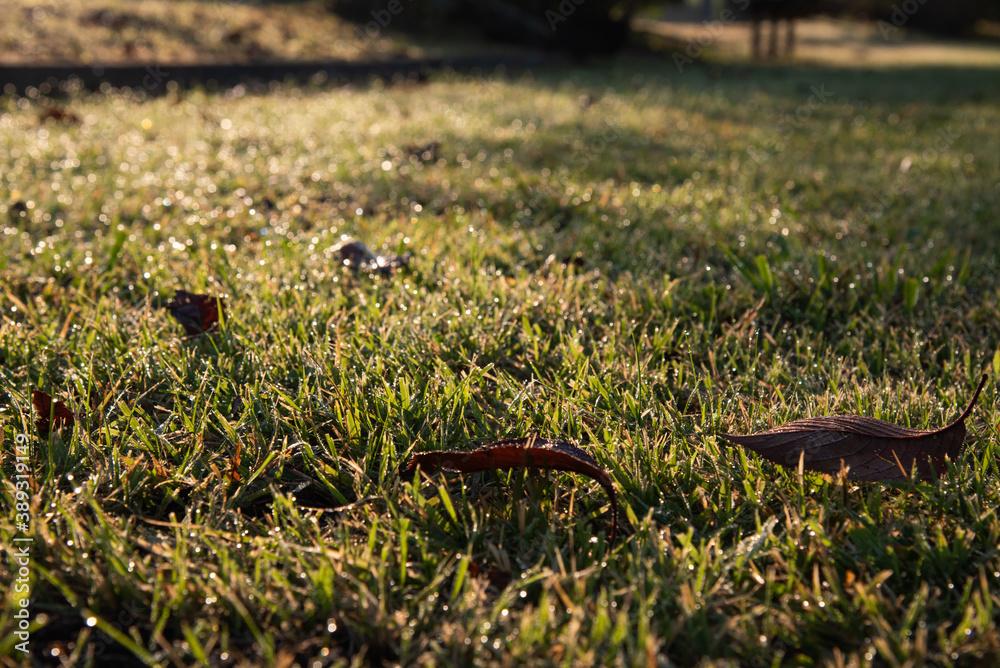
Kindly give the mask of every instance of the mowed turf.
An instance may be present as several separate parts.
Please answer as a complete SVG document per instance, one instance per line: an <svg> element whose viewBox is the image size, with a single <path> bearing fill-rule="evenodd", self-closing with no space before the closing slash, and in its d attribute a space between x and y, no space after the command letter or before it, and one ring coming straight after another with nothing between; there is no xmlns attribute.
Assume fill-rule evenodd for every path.
<svg viewBox="0 0 1000 668"><path fill-rule="evenodd" d="M108 65L143 63L169 70L170 65L185 64L268 62L290 60L380 59L400 55L421 55L421 51L397 37L382 36L381 31L371 36L334 16L320 1L280 2L250 1L208 2L193 0L5 0L5 19L0 28L0 63L7 65L36 65L40 63L78 63Z"/></svg>
<svg viewBox="0 0 1000 668"><path fill-rule="evenodd" d="M148 100L114 95L0 102L0 402L5 486L13 490L17 434L31 437L31 649L38 664L388 665L979 666L1000 662L1000 541L996 379L1000 371L1000 99L995 70L691 67L679 74L668 58L507 76L434 77L426 83L338 88L280 87L267 94L176 92ZM968 448L939 478L894 484L858 483L780 468L725 443L716 433L747 433L806 416L861 414L920 429L942 426L961 412L983 371L993 375L968 423ZM549 471L399 476L413 451L472 448L496 439L534 435L577 442L610 472L623 508L622 534L611 544L608 496L590 478ZM178 289L227 297L219 332L189 339L163 307ZM409 268L390 277L353 275L333 249L346 236L385 252L413 254ZM74 426L39 438L29 400L37 387L66 402L79 416ZM9 493L1 516L4 592L15 583L15 513ZM21 663L10 593L0 616L5 663ZM77 116L39 120L52 103Z"/></svg>
<svg viewBox="0 0 1000 668"><path fill-rule="evenodd" d="M342 19L329 9L334 3L317 0L3 0L4 21L0 25L0 66L85 64L99 66L150 65L155 73L169 72L172 66L197 64L268 63L287 61L383 61L389 59L510 53L514 47L485 43L472 28L456 29L441 24L440 15L422 10L420 3L402 2L387 14L388 4L374 8L376 16L364 11L358 24Z"/></svg>

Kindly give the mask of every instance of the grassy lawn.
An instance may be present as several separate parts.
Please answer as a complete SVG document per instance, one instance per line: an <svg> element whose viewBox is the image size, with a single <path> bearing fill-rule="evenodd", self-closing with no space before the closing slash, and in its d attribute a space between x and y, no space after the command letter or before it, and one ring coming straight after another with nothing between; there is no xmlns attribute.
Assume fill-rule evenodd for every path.
<svg viewBox="0 0 1000 668"><path fill-rule="evenodd" d="M0 0L4 19L0 24L0 65L52 63L90 63L108 65L140 63L183 64L334 60L376 60L504 50L484 44L473 36L449 35L448 42L405 34L400 29L421 18L413 10L403 11L385 27L365 33L365 27L341 20L326 9L324 0L273 2L265 0L240 0L221 2L198 0Z"/></svg>
<svg viewBox="0 0 1000 668"><path fill-rule="evenodd" d="M1000 542L996 378L1000 370L1000 99L995 70L694 66L679 74L670 61L627 61L506 78L434 78L420 85L284 89L260 96L181 92L150 100L85 95L62 102L80 122L41 121L42 101L0 99L0 419L5 487L13 490L17 435L31 437L31 648L39 665L456 665L983 666L1000 662ZM993 375L970 419L967 451L935 480L861 484L783 469L726 445L716 433L747 433L809 415L862 414L921 429L942 426L961 411L984 370ZM610 472L623 505L623 535L610 544L608 499L598 484L579 475L545 472L398 475L412 452L429 449L469 449L495 439L535 434L577 442ZM229 297L221 332L189 340L162 307L178 288ZM391 253L411 252L410 268L389 278L351 274L333 248L347 235ZM81 415L73 427L38 438L30 406L33 388L46 390ZM4 558L0 583L9 593L17 576L14 511L9 501L0 520ZM0 626L6 665L20 665L13 604L4 603ZM436 157L423 162L413 148L440 141Z"/></svg>

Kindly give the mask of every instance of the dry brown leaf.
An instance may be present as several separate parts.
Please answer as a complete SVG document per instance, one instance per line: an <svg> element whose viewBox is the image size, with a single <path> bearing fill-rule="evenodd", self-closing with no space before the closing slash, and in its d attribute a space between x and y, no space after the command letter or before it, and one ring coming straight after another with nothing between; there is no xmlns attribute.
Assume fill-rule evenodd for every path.
<svg viewBox="0 0 1000 668"><path fill-rule="evenodd" d="M344 265L349 267L354 271L363 271L380 274L389 274L408 265L410 258L409 253L401 256L376 255L360 241L352 240L340 244L334 248L340 255Z"/></svg>
<svg viewBox="0 0 1000 668"><path fill-rule="evenodd" d="M530 437L497 441L471 451L435 451L415 453L403 472L404 477L412 475L418 466L430 471L441 469L459 472L470 472L527 467L547 468L584 474L598 482L606 491L611 502L612 524L609 539L613 541L617 532L618 518L617 495L611 478L591 456L578 447L567 442L548 439Z"/></svg>
<svg viewBox="0 0 1000 668"><path fill-rule="evenodd" d="M38 430L42 435L47 435L51 427L58 429L64 426L72 426L75 421L75 416L62 401L55 400L48 394L41 390L35 389L32 393L32 402L35 408L37 416L35 424Z"/></svg>
<svg viewBox="0 0 1000 668"><path fill-rule="evenodd" d="M57 106L48 106L43 109L39 115L39 121L43 123L49 120L69 124L78 124L82 122L80 116L65 107Z"/></svg>
<svg viewBox="0 0 1000 668"><path fill-rule="evenodd" d="M768 460L786 467L836 474L846 467L848 478L861 481L898 481L908 479L915 464L919 476L931 476L932 470L939 475L946 470L945 457L956 460L964 449L965 421L975 405L987 379L984 374L968 406L960 417L946 427L936 430L921 430L904 427L873 418L851 415L800 419L763 432L747 435L719 434L724 438L756 453Z"/></svg>
<svg viewBox="0 0 1000 668"><path fill-rule="evenodd" d="M176 290L174 299L165 306L171 314L183 327L189 337L218 330L220 314L225 315L225 299L191 293L181 290Z"/></svg>

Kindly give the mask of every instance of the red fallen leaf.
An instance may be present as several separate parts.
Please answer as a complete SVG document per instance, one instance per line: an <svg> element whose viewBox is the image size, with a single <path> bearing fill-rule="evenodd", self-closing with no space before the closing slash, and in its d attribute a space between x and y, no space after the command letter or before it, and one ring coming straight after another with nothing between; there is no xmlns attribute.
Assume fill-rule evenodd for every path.
<svg viewBox="0 0 1000 668"><path fill-rule="evenodd" d="M43 123L49 120L71 124L78 124L83 121L76 113L64 107L56 106L48 106L39 115L39 121Z"/></svg>
<svg viewBox="0 0 1000 668"><path fill-rule="evenodd" d="M513 579L511 574L499 569L494 568L487 570L486 577L491 586L501 591L507 587Z"/></svg>
<svg viewBox="0 0 1000 668"><path fill-rule="evenodd" d="M909 479L914 463L920 476L930 476L932 469L939 473L945 470L945 455L955 461L963 451L966 430L964 422L975 405L987 379L984 374L968 406L958 419L939 430L923 430L908 428L872 418L851 415L800 419L763 432L747 435L720 434L723 438L740 445L775 463L791 468L798 466L800 458L804 469L835 475L846 466L848 478L861 481L897 481Z"/></svg>
<svg viewBox="0 0 1000 668"><path fill-rule="evenodd" d="M511 582L512 578L511 574L496 568L491 568L484 572L482 568L477 563L470 561L468 568L468 572L471 577L478 578L482 578L488 581L490 585L501 591Z"/></svg>
<svg viewBox="0 0 1000 668"><path fill-rule="evenodd" d="M584 474L598 482L605 490L611 502L612 524L609 539L613 541L617 533L618 519L617 495L611 478L589 454L568 442L532 437L504 440L485 445L472 451L434 451L414 453L401 475L405 477L412 476L418 465L429 471L440 469L462 473L528 467L548 468Z"/></svg>
<svg viewBox="0 0 1000 668"><path fill-rule="evenodd" d="M376 255L361 242L356 241L346 241L337 246L334 250L338 251L345 265L356 271L366 271L372 273L389 274L396 270L407 266L410 259L409 253L399 256Z"/></svg>
<svg viewBox="0 0 1000 668"><path fill-rule="evenodd" d="M165 306L171 314L184 328L188 336L194 336L218 329L220 313L224 315L225 311L224 299L209 296L190 293L183 290L177 290L174 299Z"/></svg>
<svg viewBox="0 0 1000 668"><path fill-rule="evenodd" d="M236 450L234 454L230 459L229 466L225 473L228 475L233 482L239 482L241 479L241 475L239 471L239 467L241 462L241 452L242 442L238 440Z"/></svg>
<svg viewBox="0 0 1000 668"><path fill-rule="evenodd" d="M52 397L44 391L36 389L32 393L32 401L38 417L35 422L38 431L44 435L49 433L51 425L58 429L64 426L72 426L75 421L75 416L62 401L53 401Z"/></svg>

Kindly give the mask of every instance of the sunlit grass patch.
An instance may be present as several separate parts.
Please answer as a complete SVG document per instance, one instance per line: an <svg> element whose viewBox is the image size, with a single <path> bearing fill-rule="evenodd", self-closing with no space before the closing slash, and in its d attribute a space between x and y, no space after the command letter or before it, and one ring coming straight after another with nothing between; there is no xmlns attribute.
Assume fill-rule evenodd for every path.
<svg viewBox="0 0 1000 668"><path fill-rule="evenodd" d="M0 368L5 481L15 480L6 449L19 432L32 435L32 613L46 618L32 633L32 648L76 662L126 660L202 663L598 664L640 663L772 665L990 664L998 655L995 607L1000 589L995 376L1000 373L997 251L998 107L986 72L915 70L906 77L868 71L695 69L680 76L657 62L477 79L446 76L400 86L282 87L267 95L183 91L150 101L84 95L62 102L80 122L40 119L48 101L0 100ZM958 415L983 370L994 374L969 422L969 447L938 479L880 485L796 473L729 447L715 434L751 432L810 415L861 414L916 428L938 427ZM398 471L415 451L472 448L500 438L535 434L575 441L610 473L621 495L624 537L607 541L607 500L596 482L559 472L437 473L402 481ZM227 298L219 332L189 337L164 307L177 289ZM335 249L347 237L389 254L412 253L409 267L386 277L353 272ZM80 416L73 427L37 439L29 406L33 388L44 389ZM5 548L17 526L4 514ZM16 621L4 607L3 638Z"/></svg>
<svg viewBox="0 0 1000 668"><path fill-rule="evenodd" d="M8 15L0 28L0 61L4 64L92 64L105 65L151 63L162 65L290 61L375 60L402 56L417 57L437 52L433 47L422 46L404 35L407 24L415 24L421 17L401 12L394 24L365 32L365 25L345 21L329 11L324 1L275 3L259 2L203 2L196 0L73 0L65 2L13 0L4 4Z"/></svg>

